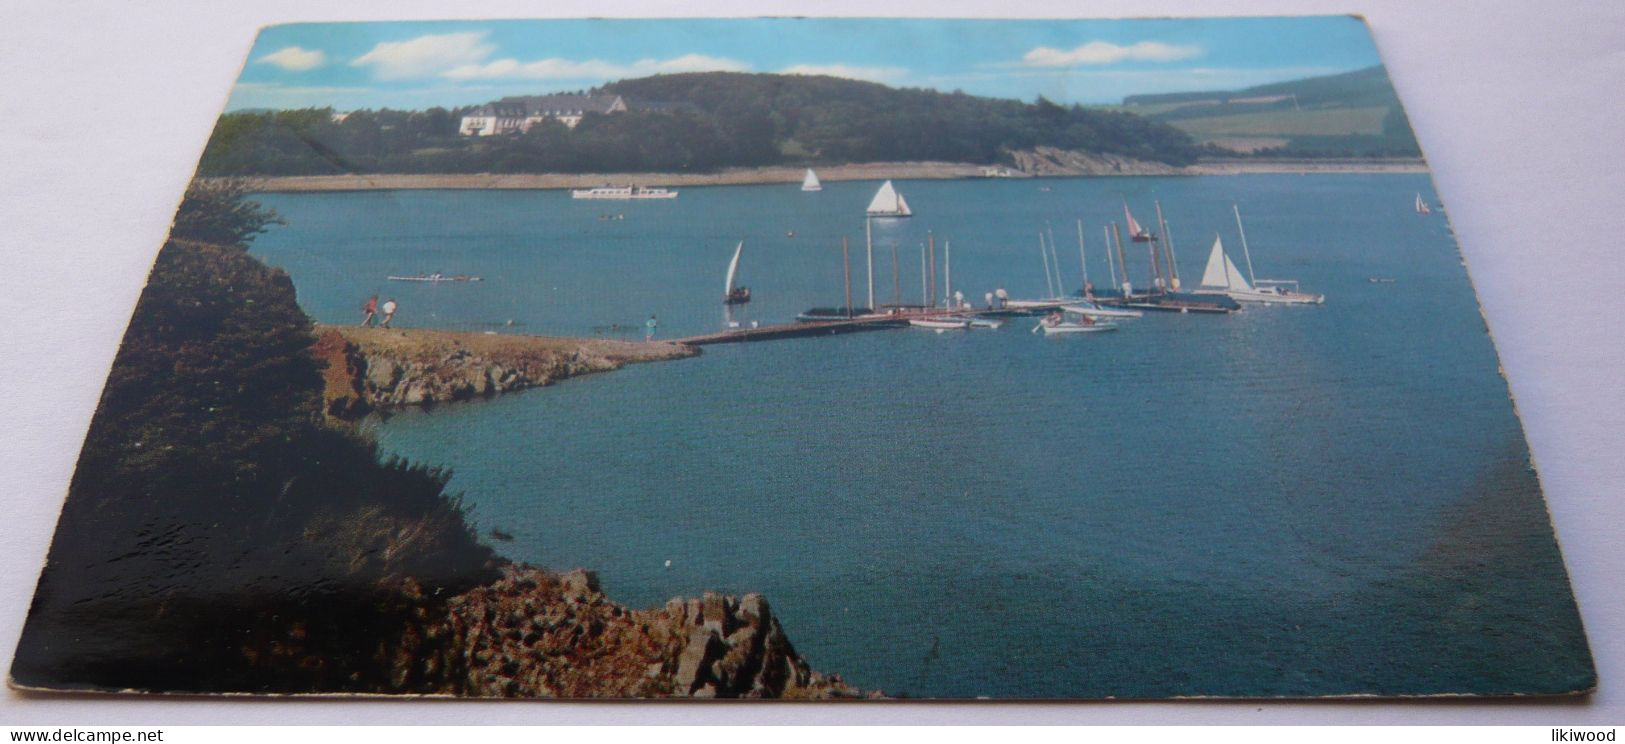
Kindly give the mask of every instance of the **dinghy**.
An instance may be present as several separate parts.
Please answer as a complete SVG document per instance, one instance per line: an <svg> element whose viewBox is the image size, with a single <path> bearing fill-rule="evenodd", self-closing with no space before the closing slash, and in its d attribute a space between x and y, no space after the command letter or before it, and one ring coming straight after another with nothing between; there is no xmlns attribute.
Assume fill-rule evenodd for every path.
<svg viewBox="0 0 1625 744"><path fill-rule="evenodd" d="M815 192L823 190L821 184L814 171L810 168L805 171L804 178L801 187L801 191L808 192Z"/></svg>
<svg viewBox="0 0 1625 744"><path fill-rule="evenodd" d="M1109 322L1099 322L1085 315L1078 315L1077 320L1068 319L1064 313L1057 311L1045 317L1034 327L1033 332L1041 331L1046 335L1089 333L1112 331L1116 330L1117 326Z"/></svg>
<svg viewBox="0 0 1625 744"><path fill-rule="evenodd" d="M887 180L879 189L868 206L866 212L869 217L889 217L900 218L912 216L912 211L904 198L894 187L892 181Z"/></svg>
<svg viewBox="0 0 1625 744"><path fill-rule="evenodd" d="M928 317L926 318L912 318L908 321L911 326L939 331L954 330L964 330L970 328L970 321L963 318L941 317Z"/></svg>
<svg viewBox="0 0 1625 744"><path fill-rule="evenodd" d="M1414 204L1416 213L1419 215L1424 216L1431 214L1431 209L1425 200L1424 201L1419 191L1416 195Z"/></svg>

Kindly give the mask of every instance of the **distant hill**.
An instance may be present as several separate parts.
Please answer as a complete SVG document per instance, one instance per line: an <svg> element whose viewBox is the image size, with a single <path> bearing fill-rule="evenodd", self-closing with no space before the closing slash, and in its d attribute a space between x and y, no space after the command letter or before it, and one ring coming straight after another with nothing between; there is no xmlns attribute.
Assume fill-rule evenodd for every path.
<svg viewBox="0 0 1625 744"><path fill-rule="evenodd" d="M1313 157L1420 156L1420 150L1384 67L1377 66L1344 73L1262 85L1244 89L1127 96L1117 111L1136 113L1178 128L1204 144L1240 153Z"/></svg>
<svg viewBox="0 0 1625 744"><path fill-rule="evenodd" d="M593 91L621 94L632 110L607 114L587 113L573 129L551 120L522 134L475 137L458 135L459 120L469 109L409 111L359 111L335 118L328 109L226 114L219 123L199 164L202 175L315 175L357 173L501 173L708 172L729 167L836 164L893 161L944 161L992 165L1014 163L1014 153L1045 147L1110 154L1174 165L1193 163L1201 149L1180 129L1127 112L1058 105L1041 98L1032 103L921 89L905 89L827 76L726 73L691 73L622 80Z"/></svg>

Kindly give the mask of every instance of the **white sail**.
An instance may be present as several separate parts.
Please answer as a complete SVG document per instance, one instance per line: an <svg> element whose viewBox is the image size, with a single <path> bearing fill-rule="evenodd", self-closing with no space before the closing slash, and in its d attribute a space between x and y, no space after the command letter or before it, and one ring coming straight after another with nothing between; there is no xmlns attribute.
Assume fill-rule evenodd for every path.
<svg viewBox="0 0 1625 744"><path fill-rule="evenodd" d="M882 216L905 217L910 216L912 213L906 201L896 190L889 179L879 189L866 210L869 216Z"/></svg>
<svg viewBox="0 0 1625 744"><path fill-rule="evenodd" d="M728 268L725 293L725 297L731 296L734 291L736 279L744 241L740 241L732 258Z"/></svg>
<svg viewBox="0 0 1625 744"><path fill-rule="evenodd" d="M815 173L812 169L807 169L802 183L801 190L809 192L814 191L821 191L821 185Z"/></svg>
<svg viewBox="0 0 1625 744"><path fill-rule="evenodd" d="M1253 289L1224 251L1221 238L1216 236L1201 281L1201 287L1205 289L1222 289L1246 291Z"/></svg>

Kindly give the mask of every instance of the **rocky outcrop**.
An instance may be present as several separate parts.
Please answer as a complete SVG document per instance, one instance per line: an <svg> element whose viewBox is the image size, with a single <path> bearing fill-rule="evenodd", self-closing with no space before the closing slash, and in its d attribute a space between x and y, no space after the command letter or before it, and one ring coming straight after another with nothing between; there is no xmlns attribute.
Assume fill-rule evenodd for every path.
<svg viewBox="0 0 1625 744"><path fill-rule="evenodd" d="M1009 154L1014 161L1016 170L1025 175L1034 176L1112 176L1135 175L1180 175L1186 173L1185 169L1159 162L1145 161L1113 154L1061 149L1052 147L1042 146L1029 150L1014 151Z"/></svg>
<svg viewBox="0 0 1625 744"><path fill-rule="evenodd" d="M663 342L649 343L423 330L323 326L313 351L326 363L326 413L337 418L353 418L379 408L426 405L494 396L507 392L544 385L573 376L616 369L628 363L688 357L699 353L695 347Z"/></svg>
<svg viewBox="0 0 1625 744"><path fill-rule="evenodd" d="M480 697L645 698L852 698L860 695L837 676L814 673L795 651L763 597L752 593L739 598L708 593L699 599L673 599L660 609L630 610L605 598L594 575L578 569L561 575L526 566L508 564L499 580L449 599L442 622L427 621L421 644L402 649L394 661L397 679L440 678L443 693Z"/></svg>

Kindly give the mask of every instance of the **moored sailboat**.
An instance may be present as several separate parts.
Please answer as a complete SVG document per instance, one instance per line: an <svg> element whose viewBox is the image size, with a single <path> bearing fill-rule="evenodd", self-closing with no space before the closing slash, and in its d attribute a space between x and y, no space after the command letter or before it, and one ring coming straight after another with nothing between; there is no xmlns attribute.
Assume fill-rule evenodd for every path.
<svg viewBox="0 0 1625 744"><path fill-rule="evenodd" d="M808 192L814 192L823 190L821 184L814 171L810 168L805 171L804 178L801 187L801 191Z"/></svg>
<svg viewBox="0 0 1625 744"><path fill-rule="evenodd" d="M1197 294L1224 295L1241 302L1296 304L1320 304L1324 302L1324 295L1300 292L1297 280L1259 280L1253 276L1249 250L1238 207L1233 206L1248 268L1246 279L1224 251L1221 238L1216 236Z"/></svg>
<svg viewBox="0 0 1625 744"><path fill-rule="evenodd" d="M904 198L895 188L891 180L887 180L877 191L867 208L866 214L871 217L891 217L900 218L912 216L912 211Z"/></svg>

